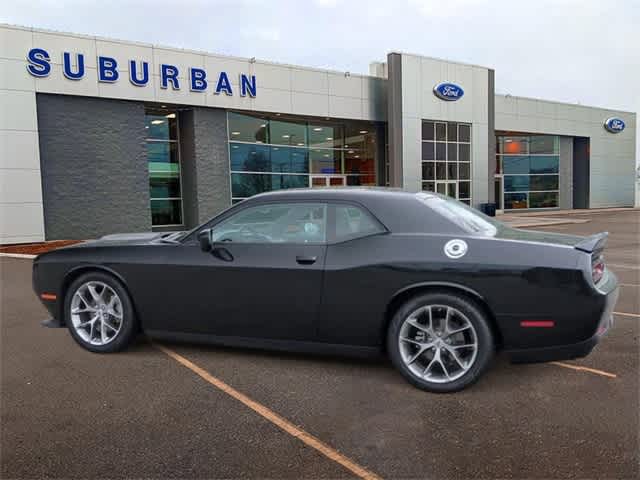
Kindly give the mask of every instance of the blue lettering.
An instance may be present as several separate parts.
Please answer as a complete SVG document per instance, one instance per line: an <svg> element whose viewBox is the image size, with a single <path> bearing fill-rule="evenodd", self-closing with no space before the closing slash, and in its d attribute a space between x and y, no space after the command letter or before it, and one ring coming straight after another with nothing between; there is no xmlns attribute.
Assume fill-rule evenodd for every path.
<svg viewBox="0 0 640 480"><path fill-rule="evenodd" d="M240 89L241 91L240 96L245 97L248 93L250 97L254 98L256 95L256 79L255 75L251 75L251 77L246 77L248 76L244 74L240 74Z"/></svg>
<svg viewBox="0 0 640 480"><path fill-rule="evenodd" d="M167 89L169 81L171 82L173 90L180 90L178 78L178 68L174 66L165 64L161 64L161 88Z"/></svg>
<svg viewBox="0 0 640 480"><path fill-rule="evenodd" d="M119 73L117 70L117 62L114 58L98 56L98 80L101 82L116 82L119 77Z"/></svg>
<svg viewBox="0 0 640 480"><path fill-rule="evenodd" d="M206 72L201 69L192 67L190 70L190 91L202 91L206 90L208 84L206 80Z"/></svg>
<svg viewBox="0 0 640 480"><path fill-rule="evenodd" d="M134 60L130 60L129 65L130 78L130 82L136 86L143 87L148 83L149 79L149 69L148 62L142 62L142 78L138 78L137 69L137 62Z"/></svg>
<svg viewBox="0 0 640 480"><path fill-rule="evenodd" d="M227 95L233 95L231 84L227 75L224 71L220 73L216 87L215 94L220 94L224 90Z"/></svg>
<svg viewBox="0 0 640 480"><path fill-rule="evenodd" d="M38 48L33 48L28 52L27 57L29 64L27 67L28 72L32 75L38 77L45 77L49 75L51 70L50 57L46 50Z"/></svg>
<svg viewBox="0 0 640 480"><path fill-rule="evenodd" d="M72 80L78 80L83 78L85 72L84 61L84 55L79 52L76 56L76 60L77 68L76 72L73 72L71 58L71 54L68 52L63 52L63 72L65 77Z"/></svg>

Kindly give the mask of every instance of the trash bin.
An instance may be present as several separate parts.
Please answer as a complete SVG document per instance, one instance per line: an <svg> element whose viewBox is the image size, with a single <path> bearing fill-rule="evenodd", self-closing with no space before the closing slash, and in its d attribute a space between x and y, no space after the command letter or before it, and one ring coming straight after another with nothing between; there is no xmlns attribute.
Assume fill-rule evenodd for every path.
<svg viewBox="0 0 640 480"><path fill-rule="evenodd" d="M496 213L496 204L494 203L483 203L481 204L480 205L480 211L485 214L492 217L495 217Z"/></svg>

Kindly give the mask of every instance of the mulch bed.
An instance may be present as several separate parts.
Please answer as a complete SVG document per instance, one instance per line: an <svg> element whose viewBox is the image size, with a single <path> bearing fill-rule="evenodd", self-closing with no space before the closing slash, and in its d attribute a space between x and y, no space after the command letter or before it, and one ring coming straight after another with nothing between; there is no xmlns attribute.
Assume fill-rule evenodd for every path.
<svg viewBox="0 0 640 480"><path fill-rule="evenodd" d="M32 255L36 255L50 251L55 249L83 242L79 240L59 240L57 241L53 241L37 243L8 245L0 247L0 253L28 254Z"/></svg>

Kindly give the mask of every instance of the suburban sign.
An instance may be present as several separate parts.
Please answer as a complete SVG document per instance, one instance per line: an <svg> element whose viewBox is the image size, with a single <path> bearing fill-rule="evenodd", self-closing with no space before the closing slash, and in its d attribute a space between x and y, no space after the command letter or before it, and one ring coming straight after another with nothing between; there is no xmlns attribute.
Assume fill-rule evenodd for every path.
<svg viewBox="0 0 640 480"><path fill-rule="evenodd" d="M464 90L459 86L455 84L451 83L441 83L436 85L433 90L435 95L439 98L446 101L456 101L460 99L464 94Z"/></svg>
<svg viewBox="0 0 640 480"><path fill-rule="evenodd" d="M196 92L204 92L210 88L214 94L224 93L230 96L234 94L233 87L228 75L224 70L209 78L205 69L193 67L189 68L184 80L180 76L180 72L177 66L162 63L158 66L160 79L160 87L164 89L181 90L183 81L187 83L190 91ZM28 64L26 69L34 77L47 77L51 72L52 67L50 55L46 50L39 48L32 48L27 55ZM62 66L64 75L68 80L79 81L85 76L85 55L80 53L63 52ZM120 80L121 72L121 67L116 59L104 56L97 56L97 73L98 81L104 83L114 83ZM128 60L128 80L137 87L145 87L149 84L150 78L149 62L144 61ZM248 75L240 73L238 81L240 96L256 97L256 75Z"/></svg>
<svg viewBox="0 0 640 480"><path fill-rule="evenodd" d="M604 126L606 130L612 133L619 133L623 131L625 127L625 123L622 119L615 117L611 117L604 121Z"/></svg>

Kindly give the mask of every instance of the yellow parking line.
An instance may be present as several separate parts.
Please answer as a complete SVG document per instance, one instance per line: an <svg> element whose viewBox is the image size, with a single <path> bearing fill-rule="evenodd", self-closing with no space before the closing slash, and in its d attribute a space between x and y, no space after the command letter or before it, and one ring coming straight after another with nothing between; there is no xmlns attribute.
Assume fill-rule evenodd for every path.
<svg viewBox="0 0 640 480"><path fill-rule="evenodd" d="M627 316L636 317L640 318L640 314L629 313L623 312L615 312L614 310L613 314L618 315Z"/></svg>
<svg viewBox="0 0 640 480"><path fill-rule="evenodd" d="M331 460L337 463L361 478L368 480L380 480L381 478L355 462L307 432L296 426L267 407L253 400L179 354L162 345L153 343L154 347L158 349L205 380L212 385L254 411L267 420L285 432L301 441L308 446L316 450Z"/></svg>
<svg viewBox="0 0 640 480"><path fill-rule="evenodd" d="M617 375L612 373L606 372L604 371L581 366L573 365L561 362L549 362L555 365L575 370L588 372L591 373L611 378L617 378Z"/></svg>

